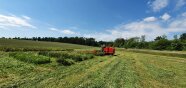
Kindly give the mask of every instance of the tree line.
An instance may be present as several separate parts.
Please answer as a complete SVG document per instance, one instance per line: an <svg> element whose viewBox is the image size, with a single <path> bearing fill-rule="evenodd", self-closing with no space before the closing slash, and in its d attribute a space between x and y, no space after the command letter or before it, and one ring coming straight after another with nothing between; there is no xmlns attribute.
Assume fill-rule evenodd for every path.
<svg viewBox="0 0 186 88"><path fill-rule="evenodd" d="M77 44L81 45L96 46L101 46L103 44L107 44L111 42L98 41L100 42L97 41L93 38L78 37L57 37L59 38L51 37L36 37L28 38L24 37L24 38L19 37L9 38L1 37L4 39L10 39L23 40L27 40L38 41L42 41L55 42L66 43ZM113 42L112 43L113 45Z"/></svg>
<svg viewBox="0 0 186 88"><path fill-rule="evenodd" d="M129 39L119 38L116 39L113 44L116 47L125 48L129 48L144 49L162 50L175 50L179 51L186 50L186 33L182 33L184 34L181 34L179 38L178 37L177 35L174 35L174 39L170 40L168 40L166 35L158 36L152 41L145 41L145 37L144 35L140 37L134 37Z"/></svg>
<svg viewBox="0 0 186 88"><path fill-rule="evenodd" d="M175 34L174 39L170 40L168 40L166 35L158 36L152 41L146 41L146 39L145 35L143 35L140 37L135 37L127 39L122 38L118 38L114 41L97 41L93 38L77 37L57 37L59 38L51 37L42 37L22 38L18 37L12 38L7 38L10 39L26 40L41 41L58 42L64 43L68 43L84 45L93 46L100 46L104 44L104 45L117 47L122 48L127 48L144 49L164 50L176 50L180 51L182 50L186 50L186 33L182 33L178 39L178 36L176 35ZM4 36L3 38L5 38Z"/></svg>

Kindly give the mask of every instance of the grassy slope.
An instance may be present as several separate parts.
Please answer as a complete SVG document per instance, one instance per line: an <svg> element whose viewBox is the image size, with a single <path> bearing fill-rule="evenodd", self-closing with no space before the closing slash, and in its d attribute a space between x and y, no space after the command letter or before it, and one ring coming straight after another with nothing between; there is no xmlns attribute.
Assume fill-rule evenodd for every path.
<svg viewBox="0 0 186 88"><path fill-rule="evenodd" d="M161 50L157 50L143 49L119 49L122 50L135 51L145 51L143 52L147 51L145 52L151 52L164 53L171 53L182 54L186 54L186 51L171 51L165 50L159 51Z"/></svg>
<svg viewBox="0 0 186 88"><path fill-rule="evenodd" d="M49 42L32 41L24 40L12 40L4 39L0 39L0 48L4 47L17 48L29 48L33 49L31 48L46 49L83 49L81 48L85 49L88 48L92 48L92 47L80 45L72 44L65 43Z"/></svg>
<svg viewBox="0 0 186 88"><path fill-rule="evenodd" d="M24 63L8 57L6 53L1 52L0 57L0 82L0 86L5 86L34 87L32 88L39 87L52 87L56 88L60 87L69 88L76 87L83 88L87 88L87 86L91 88L95 87L108 88L112 87L113 88L122 88L120 87L129 88L135 88L133 87L142 88L150 88L148 87L157 88L176 88L174 87L181 88L186 88L186 69L185 71L186 65L186 59L182 58L174 57L170 57L155 55L127 52L123 52L119 51L121 52L117 52L117 56L111 56L97 57L94 59L84 61L68 67L58 66L54 63L43 65L36 65Z"/></svg>
<svg viewBox="0 0 186 88"><path fill-rule="evenodd" d="M138 53L142 53L156 55L168 56L175 57L186 58L186 52L184 51L164 51L152 50L138 49L120 49L122 52L122 50L125 51Z"/></svg>

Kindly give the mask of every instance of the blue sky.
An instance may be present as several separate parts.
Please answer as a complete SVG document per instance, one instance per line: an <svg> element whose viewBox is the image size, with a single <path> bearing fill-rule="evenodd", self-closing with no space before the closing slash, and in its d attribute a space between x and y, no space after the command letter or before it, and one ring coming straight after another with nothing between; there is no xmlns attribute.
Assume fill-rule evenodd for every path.
<svg viewBox="0 0 186 88"><path fill-rule="evenodd" d="M76 36L89 37L93 37L97 40L104 40L108 41L113 40L119 37L128 38L144 35L146 35L147 40L153 40L157 36L165 34L171 39L173 35L182 33L186 32L186 0L0 0L0 37L39 37L37 36L44 37Z"/></svg>

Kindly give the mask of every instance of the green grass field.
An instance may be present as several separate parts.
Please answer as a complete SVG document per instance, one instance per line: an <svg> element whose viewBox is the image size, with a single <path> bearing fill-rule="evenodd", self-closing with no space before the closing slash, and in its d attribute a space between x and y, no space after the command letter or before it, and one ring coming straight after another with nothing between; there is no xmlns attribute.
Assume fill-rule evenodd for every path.
<svg viewBox="0 0 186 88"><path fill-rule="evenodd" d="M166 56L177 57L186 58L186 52L184 51L164 51L152 50L138 49L121 49L119 50L124 50L129 52L142 53L150 54L155 55L161 55Z"/></svg>
<svg viewBox="0 0 186 88"><path fill-rule="evenodd" d="M117 49L116 56L94 56L94 58L84 60L82 59L90 56L84 55L80 57L81 53L76 53L80 51L98 49L94 47L63 43L40 42L34 41L14 40L10 40L0 39L0 49L2 49L0 52L0 88L18 88L16 87L24 88L60 88L97 88L186 88L186 52L163 51L141 50L131 50ZM67 53L69 53L68 59L64 59L59 56L63 55L63 57L68 57L64 54L58 54L66 51L59 51L51 52L47 56L46 52L37 52L40 50L65 50L68 49L74 49L78 51L67 51ZM16 51L15 53L9 52L4 52L3 48L7 48L11 50ZM57 63L57 57L61 61ZM65 64L72 64L69 66L65 66ZM30 51L28 52L17 52L20 51L25 51ZM58 64L62 62L64 64ZM69 59L72 57L74 59ZM70 63L73 62L73 64Z"/></svg>
<svg viewBox="0 0 186 88"><path fill-rule="evenodd" d="M26 63L21 61L13 58L9 56L7 52L0 52L0 87L5 87L36 88L186 88L186 60L185 58L157 55L148 54L131 52L123 51L116 51L116 56L97 56L91 59L76 63L76 64L69 66L58 65L54 60L54 58L50 59L53 61L51 63L36 65L38 64Z"/></svg>
<svg viewBox="0 0 186 88"><path fill-rule="evenodd" d="M40 50L58 50L73 49L88 49L93 47L80 45L72 44L65 43L51 42L43 42L37 41L21 40L14 40L4 39L0 39L0 50L6 49L4 50L8 49L7 48L11 50L19 51L24 49L25 51L29 51L29 50L33 51Z"/></svg>

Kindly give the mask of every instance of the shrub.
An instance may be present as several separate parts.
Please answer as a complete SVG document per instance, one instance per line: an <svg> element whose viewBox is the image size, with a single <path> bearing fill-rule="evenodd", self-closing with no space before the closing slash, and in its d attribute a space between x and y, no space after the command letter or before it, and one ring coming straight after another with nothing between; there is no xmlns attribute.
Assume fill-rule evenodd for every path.
<svg viewBox="0 0 186 88"><path fill-rule="evenodd" d="M37 55L35 55L31 53L11 53L8 55L18 60L29 63L40 64L50 63L50 58L45 56Z"/></svg>

